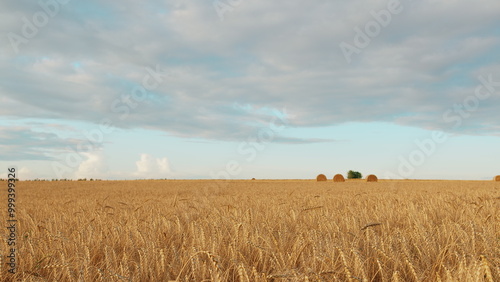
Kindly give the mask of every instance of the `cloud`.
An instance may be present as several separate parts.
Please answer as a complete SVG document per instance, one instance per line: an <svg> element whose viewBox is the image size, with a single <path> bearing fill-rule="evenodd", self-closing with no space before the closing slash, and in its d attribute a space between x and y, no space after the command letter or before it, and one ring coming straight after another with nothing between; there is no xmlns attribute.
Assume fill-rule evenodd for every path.
<svg viewBox="0 0 500 282"><path fill-rule="evenodd" d="M220 21L211 1L153 1L146 4L129 0L124 2L102 1L68 2L28 43L20 45L20 52L16 55L7 39L0 46L0 101L3 105L0 116L15 118L46 118L97 123L108 117L116 127L160 130L175 136L216 140L242 141L253 134L274 116L262 109L288 109L290 126L297 127L329 126L350 122L380 121L425 128L438 128L459 133L499 135L499 130L493 131L500 118L500 89L469 118L465 127L453 128L442 119L443 113L473 93L479 82L476 76L492 74L496 81L500 81L500 67L497 63L500 40L497 29L500 24L500 2L493 0L480 0L472 10L469 3L458 1L401 1L404 10L358 55L348 65L339 47L340 42L353 40L355 27L362 27L373 18L369 12L384 9L389 1L306 1L292 0L285 3L259 0L243 2L225 15L224 21ZM0 30L2 34L22 32L22 16L32 19L33 14L41 9L37 3L3 1L0 5ZM154 68L158 64L166 74L158 87L150 91L146 99L127 104L124 97L141 84L147 74L146 67ZM295 143L284 135L275 142ZM33 158L40 155L29 151L23 158ZM323 142L312 137L299 142ZM114 105L128 110L126 117Z"/></svg>
<svg viewBox="0 0 500 282"><path fill-rule="evenodd" d="M133 175L138 178L152 179L157 178L168 178L172 175L172 171L168 160L166 157L162 158L155 158L148 154L141 154L140 159L136 162L136 166L137 170Z"/></svg>
<svg viewBox="0 0 500 282"><path fill-rule="evenodd" d="M29 179L34 179L38 177L38 175L32 171L27 167L22 167L19 169L18 178L22 180Z"/></svg>
<svg viewBox="0 0 500 282"><path fill-rule="evenodd" d="M80 163L77 169L74 174L76 179L85 178L109 179L108 168L106 162L101 152L94 152L92 153L82 153L82 157L87 158Z"/></svg>
<svg viewBox="0 0 500 282"><path fill-rule="evenodd" d="M72 147L73 148L86 141L82 139L72 138L63 138L55 133L49 132L39 132L25 126L0 126L0 158L6 160L12 161L35 160L55 160L55 156L61 153L70 152ZM94 146L97 148L100 146Z"/></svg>
<svg viewBox="0 0 500 282"><path fill-rule="evenodd" d="M172 171L168 158L164 157L160 158L156 158L148 154L141 154L139 159L135 163L136 168L134 171L126 170L113 170L109 168L108 161L102 151L96 151L94 152L81 154L82 160L76 167L75 171L67 171L67 173L61 176L62 178L77 179L92 179L101 179L105 180L120 179L160 179L169 178L182 175Z"/></svg>
<svg viewBox="0 0 500 282"><path fill-rule="evenodd" d="M30 167L22 165L23 166L16 167L16 178L22 180L29 180L39 178L42 176L37 172L39 171L33 171ZM4 172L0 173L0 179L8 179L8 174L7 172Z"/></svg>

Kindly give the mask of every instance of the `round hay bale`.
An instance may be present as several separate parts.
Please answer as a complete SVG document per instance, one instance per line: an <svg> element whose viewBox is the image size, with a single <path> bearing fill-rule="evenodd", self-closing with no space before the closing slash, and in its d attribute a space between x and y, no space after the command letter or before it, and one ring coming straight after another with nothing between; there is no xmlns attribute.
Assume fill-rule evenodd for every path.
<svg viewBox="0 0 500 282"><path fill-rule="evenodd" d="M368 175L366 179L367 182L378 182L378 180L377 176L376 176L372 174L370 175Z"/></svg>
<svg viewBox="0 0 500 282"><path fill-rule="evenodd" d="M494 181L500 182L500 175L497 175L494 179Z"/></svg>
<svg viewBox="0 0 500 282"><path fill-rule="evenodd" d="M343 175L341 174L336 174L333 179L334 182L345 182L345 179Z"/></svg>
<svg viewBox="0 0 500 282"><path fill-rule="evenodd" d="M316 179L318 181L327 181L327 177L323 174L319 174Z"/></svg>
<svg viewBox="0 0 500 282"><path fill-rule="evenodd" d="M251 180L256 180L256 178L252 178Z"/></svg>

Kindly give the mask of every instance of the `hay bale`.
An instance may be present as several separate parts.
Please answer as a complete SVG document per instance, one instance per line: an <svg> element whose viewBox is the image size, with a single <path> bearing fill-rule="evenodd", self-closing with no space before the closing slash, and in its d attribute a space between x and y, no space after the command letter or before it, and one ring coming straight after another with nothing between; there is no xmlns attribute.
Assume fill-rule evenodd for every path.
<svg viewBox="0 0 500 282"><path fill-rule="evenodd" d="M497 175L494 179L494 181L500 182L500 175Z"/></svg>
<svg viewBox="0 0 500 282"><path fill-rule="evenodd" d="M345 182L345 179L343 175L341 174L336 174L333 179L334 182Z"/></svg>
<svg viewBox="0 0 500 282"><path fill-rule="evenodd" d="M327 177L323 174L319 174L316 179L318 181L327 181Z"/></svg>
<svg viewBox="0 0 500 282"><path fill-rule="evenodd" d="M368 175L366 179L367 182L378 182L378 180L377 176L376 176L372 174L370 175Z"/></svg>
<svg viewBox="0 0 500 282"><path fill-rule="evenodd" d="M256 178L252 178L251 180L256 180Z"/></svg>

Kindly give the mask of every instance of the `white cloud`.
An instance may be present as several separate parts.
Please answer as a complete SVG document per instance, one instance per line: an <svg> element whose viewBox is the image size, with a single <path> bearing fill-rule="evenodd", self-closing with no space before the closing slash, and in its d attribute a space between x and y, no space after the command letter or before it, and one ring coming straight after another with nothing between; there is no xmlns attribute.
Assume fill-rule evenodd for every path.
<svg viewBox="0 0 500 282"><path fill-rule="evenodd" d="M170 178L178 175L172 171L168 158L164 157L160 158L156 158L148 154L141 154L139 160L135 161L136 171L124 171L110 170L107 161L102 151L96 151L91 153L81 153L82 158L84 159L78 166L76 170L68 175L64 175L64 177L72 179L90 178L107 180L118 179L157 179Z"/></svg>
<svg viewBox="0 0 500 282"><path fill-rule="evenodd" d="M172 171L168 160L166 157L160 158L155 158L148 154L144 153L140 155L140 159L136 163L137 171L133 175L139 178L144 178L148 179L153 178L167 178L172 176Z"/></svg>
<svg viewBox="0 0 500 282"><path fill-rule="evenodd" d="M81 162L74 174L77 179L81 178L85 178L90 179L90 178L105 179L109 179L108 168L104 158L101 152L94 152L92 153L82 153L82 157L86 157L86 159Z"/></svg>
<svg viewBox="0 0 500 282"><path fill-rule="evenodd" d="M17 177L18 178L22 180L31 179L36 179L34 178L40 177L30 169L27 167L21 167L18 172Z"/></svg>

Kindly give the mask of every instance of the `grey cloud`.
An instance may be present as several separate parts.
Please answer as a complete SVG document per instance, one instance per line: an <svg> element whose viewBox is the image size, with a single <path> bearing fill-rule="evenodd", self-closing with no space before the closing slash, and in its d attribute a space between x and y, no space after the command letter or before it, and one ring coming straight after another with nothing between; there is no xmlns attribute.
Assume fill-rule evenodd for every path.
<svg viewBox="0 0 500 282"><path fill-rule="evenodd" d="M57 134L50 132L44 132L34 131L28 127L12 126L2 126L0 129L0 159L12 161L35 160L55 160L55 154L66 152L69 152L76 149L79 144L83 144L87 140L72 138L60 138ZM97 145L93 146L97 149L101 146Z"/></svg>
<svg viewBox="0 0 500 282"><path fill-rule="evenodd" d="M211 1L202 2L191 0L143 3L129 0L118 3L106 1L69 2L29 43L22 46L20 55L13 55L9 43L2 42L0 60L0 99L8 105L0 110L2 116L65 119L98 123L103 118L110 118L116 126L126 128L138 127L159 130L181 137L239 141L254 133L272 117L258 109L288 109L290 126L307 127L324 126L356 121L384 121L426 128L442 128L450 131L474 134L497 128L499 99L495 95L480 106L461 128L452 128L441 118L445 111L474 92L478 73L491 73L500 81L500 68L487 62L498 60L499 37L493 30L500 24L500 2L491 0L483 0L472 5L466 2L402 1L403 14L393 16L393 21L348 65L338 46L341 41L350 42L354 36L353 27L363 27L371 18L370 11L377 11L387 6L387 1L304 1L294 0L283 3L268 1L243 1L220 22ZM162 84L124 118L110 106L140 82L146 73L144 68L158 65L169 73ZM4 1L0 6L0 32L20 31L20 16L33 14L39 8L28 1ZM323 142L317 139L293 140L282 136L275 141L284 143ZM253 109L248 111L232 107L235 103ZM80 68L72 66L75 62L82 63Z"/></svg>

